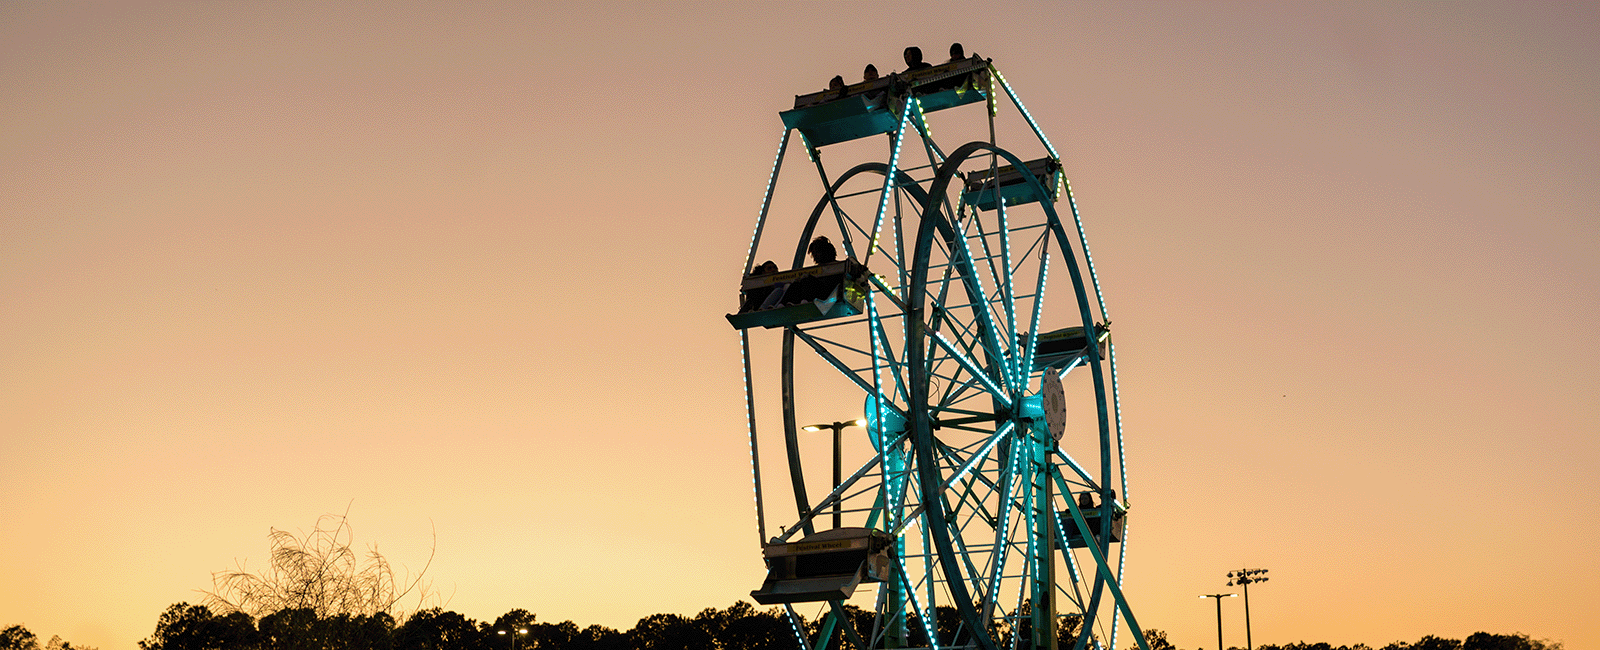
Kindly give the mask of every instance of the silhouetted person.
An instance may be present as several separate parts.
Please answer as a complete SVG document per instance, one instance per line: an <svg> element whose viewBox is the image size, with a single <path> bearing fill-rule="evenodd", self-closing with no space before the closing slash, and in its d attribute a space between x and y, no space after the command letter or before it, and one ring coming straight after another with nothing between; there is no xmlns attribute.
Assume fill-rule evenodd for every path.
<svg viewBox="0 0 1600 650"><path fill-rule="evenodd" d="M744 300L739 311L743 313L759 309L774 290L772 285L753 289L744 293ZM775 262L769 260L764 262L751 271L750 277L754 277L775 274L779 271Z"/></svg>
<svg viewBox="0 0 1600 650"><path fill-rule="evenodd" d="M1087 491L1086 491L1079 494L1077 504L1080 510L1087 510L1092 509L1095 507L1092 495Z"/></svg>
<svg viewBox="0 0 1600 650"><path fill-rule="evenodd" d="M913 72L932 67L931 65L923 61L923 54L918 46L907 47L904 51L904 59L907 66L906 72Z"/></svg>
<svg viewBox="0 0 1600 650"><path fill-rule="evenodd" d="M832 263L837 261L837 251L833 244L824 236L817 236L810 244L807 250L814 263L818 265Z"/></svg>
<svg viewBox="0 0 1600 650"><path fill-rule="evenodd" d="M951 62L966 59L963 46L958 42L952 44L949 49L950 59Z"/></svg>
<svg viewBox="0 0 1600 650"><path fill-rule="evenodd" d="M843 280L843 274L819 275L809 272L791 283L780 300L784 304L792 304L837 298L839 289ZM817 236L808 246L807 250L814 264L821 265L837 262L837 251L833 244L824 236Z"/></svg>
<svg viewBox="0 0 1600 650"><path fill-rule="evenodd" d="M863 81L873 81L879 78L879 72L873 64L869 64L864 68L863 75Z"/></svg>
<svg viewBox="0 0 1600 650"><path fill-rule="evenodd" d="M844 97L847 93L846 85L842 77L836 74L829 82L827 93L830 93L824 96L825 99L836 99Z"/></svg>

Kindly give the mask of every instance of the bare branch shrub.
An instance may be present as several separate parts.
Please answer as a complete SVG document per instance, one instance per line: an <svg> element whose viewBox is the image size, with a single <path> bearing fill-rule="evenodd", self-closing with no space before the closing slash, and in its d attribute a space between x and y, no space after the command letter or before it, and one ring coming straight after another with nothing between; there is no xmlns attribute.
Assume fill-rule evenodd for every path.
<svg viewBox="0 0 1600 650"><path fill-rule="evenodd" d="M313 529L302 536L274 528L270 529L271 563L267 570L257 574L247 571L242 561L237 568L213 573L213 591L201 590L206 607L220 614L243 612L257 619L284 609L310 609L320 618L342 614L359 615L387 614L402 621L409 612L401 608L400 602L411 595L417 599L413 612L433 596L430 584L423 579L436 551L436 532L427 563L417 575L397 577L392 566L374 545L367 551L363 563L353 548L353 531L346 514L321 516Z"/></svg>

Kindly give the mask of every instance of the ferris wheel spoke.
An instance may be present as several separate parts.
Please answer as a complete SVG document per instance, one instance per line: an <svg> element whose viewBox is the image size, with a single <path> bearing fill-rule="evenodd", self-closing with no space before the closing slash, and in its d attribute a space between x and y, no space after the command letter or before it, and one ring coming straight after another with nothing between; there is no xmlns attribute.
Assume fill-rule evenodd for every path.
<svg viewBox="0 0 1600 650"><path fill-rule="evenodd" d="M872 356L874 378L881 377L881 372L887 371L893 380L896 394L900 399L909 400L909 391L904 380L906 366L897 359L890 339L877 309L875 295L870 293L867 299L871 329L869 335L873 348ZM876 384L871 394L882 395L882 387Z"/></svg>
<svg viewBox="0 0 1600 650"><path fill-rule="evenodd" d="M1022 342L1022 359L1019 365L1021 370L1026 373L1031 373L1037 349L1040 321L1044 304L1045 287L1048 276L1050 259L1048 247L1043 245L1040 249L1040 262L1036 288L1032 302L1033 307L1028 330Z"/></svg>
<svg viewBox="0 0 1600 650"><path fill-rule="evenodd" d="M1015 332L1016 328L1014 307L1015 297L1012 292L1010 278L1011 261L1010 238L1007 234L1008 226L1004 202L997 204L995 230L991 232L986 230L981 219L975 217L972 221L978 231L968 239L978 239L983 252L982 262L988 273L987 277L995 288L991 298L987 301L988 317L992 323L996 321L1006 324L1004 333L996 331L995 337L1004 337ZM1018 372L1012 363L1004 363L1003 371L1008 387L1014 391L1020 390ZM997 256L990 239L997 240L1000 248L998 256L999 267L996 267ZM1003 310L1004 314L997 314L992 310L997 302ZM973 214L977 217L978 211L974 209Z"/></svg>
<svg viewBox="0 0 1600 650"><path fill-rule="evenodd" d="M988 359L998 359L1003 357L999 345L1004 340L997 327L980 278L972 270L970 251L964 251L966 258L957 264L957 270L965 272L958 277L967 291L970 309L974 316L974 324L980 332L974 342L983 348Z"/></svg>
<svg viewBox="0 0 1600 650"><path fill-rule="evenodd" d="M993 408L992 400L984 399L989 397L989 391L979 377L966 372L958 363L951 362L929 372L929 376L937 378L945 382L941 393L934 406L937 411L955 410L958 405L967 405L975 401L980 402L975 408Z"/></svg>
<svg viewBox="0 0 1600 650"><path fill-rule="evenodd" d="M952 461L949 480L939 487L939 492L942 496L956 483L961 481L980 463L989 457L989 452L1004 439L1006 434L1010 434L1010 423L1006 423L1006 426L1000 427L1000 431L995 431L978 451L957 465L958 458L952 452L945 456ZM973 480L978 480L983 474L978 474Z"/></svg>
<svg viewBox="0 0 1600 650"><path fill-rule="evenodd" d="M842 501L842 496L852 488L859 481L882 463L883 458L880 454L874 456L844 480L836 488L810 509L809 513L796 522L794 526L789 527L789 532L778 539L785 541L793 536L794 532L813 520L819 514L826 512L834 503ZM902 443L909 434L903 434L891 444L898 445Z"/></svg>
<svg viewBox="0 0 1600 650"><path fill-rule="evenodd" d="M838 371L855 383L868 394L876 394L871 382L864 379L854 370L842 361L827 347L804 331L791 327L791 331ZM899 417L906 417L904 409L891 403L884 403L883 406L895 412Z"/></svg>
<svg viewBox="0 0 1600 650"><path fill-rule="evenodd" d="M1073 458L1067 453L1058 448L1054 450L1054 455L1061 459L1062 463L1068 466L1083 482L1083 484L1093 490L1097 491L1101 489L1100 484ZM1065 478L1057 474L1057 480L1061 482L1061 489L1066 491Z"/></svg>
<svg viewBox="0 0 1600 650"><path fill-rule="evenodd" d="M983 385L998 402L1008 409L1012 407L1011 396L999 386L996 381L980 368L968 357L961 352L942 335L934 334L933 340L946 354Z"/></svg>
<svg viewBox="0 0 1600 650"><path fill-rule="evenodd" d="M993 528L993 539L994 553L991 559L991 573L989 579L991 585L998 585L1002 583L1005 565L1011 549L1010 539L1012 518L1007 503L1014 487L1017 464L1017 454L1014 449L1006 458L1003 467L998 491L1002 498L996 517L996 524ZM992 586L982 603L986 618L990 617L998 601L999 589Z"/></svg>
<svg viewBox="0 0 1600 650"><path fill-rule="evenodd" d="M1068 538L1061 513L1058 509L1053 509L1052 514L1055 524L1055 533L1060 543L1058 548L1069 571L1069 575L1073 590L1068 597L1080 612L1088 608L1082 589L1083 575L1076 555L1070 552L1070 547L1067 542ZM1066 593L1062 587L1062 594Z"/></svg>
<svg viewBox="0 0 1600 650"><path fill-rule="evenodd" d="M1009 268L1009 273L1014 275L1020 272L1023 266L1028 260L1035 259L1035 254L1043 254L1042 249L1049 244L1051 232L1048 223L1036 223L1009 229L1015 235L1024 234L1035 230L1039 231L1032 239L1028 241L1028 245L1021 255L1016 257L1017 263Z"/></svg>

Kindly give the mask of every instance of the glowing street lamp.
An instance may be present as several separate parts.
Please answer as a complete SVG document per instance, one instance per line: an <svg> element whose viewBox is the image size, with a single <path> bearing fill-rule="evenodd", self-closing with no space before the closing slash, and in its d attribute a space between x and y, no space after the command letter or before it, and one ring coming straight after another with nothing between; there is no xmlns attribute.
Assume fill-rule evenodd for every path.
<svg viewBox="0 0 1600 650"><path fill-rule="evenodd" d="M843 428L851 426L866 427L866 422L863 418L849 421L802 426L803 430L813 432L831 428L833 435L833 488L837 489L842 482L841 433ZM841 500L835 500L833 507L833 525L835 529L842 527L842 521Z"/></svg>
<svg viewBox="0 0 1600 650"><path fill-rule="evenodd" d="M511 634L511 646L512 650L515 650L516 646L516 637L519 635L524 635L528 634L529 630L525 628L520 628L515 630L515 634ZM497 630L497 634L502 635L507 635L509 631L503 630Z"/></svg>
<svg viewBox="0 0 1600 650"><path fill-rule="evenodd" d="M1220 604L1221 599L1227 597L1234 597L1237 595L1230 592L1226 594L1212 594L1198 596L1201 598L1211 598L1215 599L1217 604L1218 650L1223 650L1222 619Z"/></svg>
<svg viewBox="0 0 1600 650"><path fill-rule="evenodd" d="M1241 585L1244 591L1247 635L1247 650L1253 650L1250 637L1250 624L1248 590L1248 584L1269 581L1268 577L1258 577L1268 573L1268 569L1242 569L1226 574L1229 579L1228 586Z"/></svg>

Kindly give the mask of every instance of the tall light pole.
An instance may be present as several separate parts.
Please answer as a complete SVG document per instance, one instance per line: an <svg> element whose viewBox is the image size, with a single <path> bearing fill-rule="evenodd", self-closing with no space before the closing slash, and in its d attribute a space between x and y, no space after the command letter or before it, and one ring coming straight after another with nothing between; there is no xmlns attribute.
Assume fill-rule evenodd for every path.
<svg viewBox="0 0 1600 650"><path fill-rule="evenodd" d="M511 634L511 646L512 650L515 650L516 646L516 639L518 635L524 635L528 634L529 630L525 628L515 629L515 633ZM509 631L503 630L497 630L497 634L502 635L507 635Z"/></svg>
<svg viewBox="0 0 1600 650"><path fill-rule="evenodd" d="M826 429L832 429L833 473L833 488L837 489L842 482L841 433L843 428L851 426L863 427L867 424L862 418L849 421L815 424L802 427L804 431L820 431ZM840 500L835 500L833 507L833 525L835 529L842 527L842 513Z"/></svg>
<svg viewBox="0 0 1600 650"><path fill-rule="evenodd" d="M1250 569L1246 568L1226 574L1229 579L1228 586L1241 585L1244 591L1247 635L1247 650L1253 650L1250 635L1250 624L1248 590L1249 584L1268 581L1268 577L1260 577L1269 572L1267 569Z"/></svg>
<svg viewBox="0 0 1600 650"><path fill-rule="evenodd" d="M1212 598L1216 600L1217 608L1218 650L1224 650L1222 630L1222 618L1220 606L1221 599L1227 597L1234 597L1237 595L1230 592L1226 594L1211 594L1198 596L1201 598Z"/></svg>

